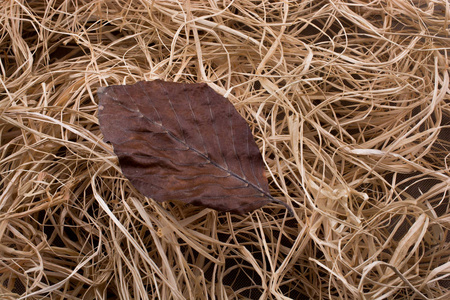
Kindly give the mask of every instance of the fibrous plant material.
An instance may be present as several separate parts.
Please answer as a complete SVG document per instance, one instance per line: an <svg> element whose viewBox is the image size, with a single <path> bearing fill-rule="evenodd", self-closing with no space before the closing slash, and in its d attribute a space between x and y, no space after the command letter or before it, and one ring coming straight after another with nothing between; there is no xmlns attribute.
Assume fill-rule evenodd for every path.
<svg viewBox="0 0 450 300"><path fill-rule="evenodd" d="M99 122L106 141L111 142L118 157L123 173L141 193L158 201L177 200L218 210L239 213L246 213L257 209L270 202L282 202L270 196L267 180L264 176L264 164L247 122L242 118L229 101L204 84L182 84L156 80L127 86L113 86L99 89L97 93L99 97Z"/></svg>
<svg viewBox="0 0 450 300"><path fill-rule="evenodd" d="M374 1L357 0L291 1L219 1L201 0L179 1L83 0L35 1L13 0L0 3L0 299L337 299L448 299L450 295L449 203L450 177L449 5L446 0ZM297 223L286 217L284 206L273 202L243 216L176 202L159 203L139 193L123 175L112 146L104 142L99 125L97 88L156 79L181 83L205 83L230 101L248 124L266 167L270 195L294 207Z"/></svg>

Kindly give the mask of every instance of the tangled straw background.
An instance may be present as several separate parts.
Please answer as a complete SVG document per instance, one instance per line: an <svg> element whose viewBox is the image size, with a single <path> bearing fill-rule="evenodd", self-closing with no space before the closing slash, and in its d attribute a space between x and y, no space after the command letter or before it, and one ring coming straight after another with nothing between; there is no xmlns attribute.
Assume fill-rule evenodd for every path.
<svg viewBox="0 0 450 300"><path fill-rule="evenodd" d="M448 299L450 292L449 205L450 93L449 85L450 5L446 0L338 1L212 1L50 0L42 1L6 0L0 6L0 299L398 299ZM122 175L111 146L103 142L97 121L97 87L159 78L179 82L205 82L229 99L251 126L266 163L272 195L294 207L297 218L289 218L282 205L272 204L247 215L239 216L191 206L176 201L160 204L139 194Z"/></svg>

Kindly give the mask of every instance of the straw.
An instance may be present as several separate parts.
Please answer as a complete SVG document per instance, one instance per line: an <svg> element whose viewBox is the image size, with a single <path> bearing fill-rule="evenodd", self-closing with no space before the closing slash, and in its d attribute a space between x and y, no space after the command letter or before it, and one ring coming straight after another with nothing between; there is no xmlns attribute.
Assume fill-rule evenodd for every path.
<svg viewBox="0 0 450 300"><path fill-rule="evenodd" d="M210 1L202 0L180 1L28 1L10 0L0 6L0 299L302 299L445 299L450 296L449 235L449 99L449 31L450 7L447 1L336 1ZM295 222L280 203L272 203L253 213L241 216L188 205L176 200L160 204L140 194L123 176L111 146L103 141L97 120L98 87L157 79L187 83L204 82L228 98L249 124L265 161L272 197L294 208Z"/></svg>

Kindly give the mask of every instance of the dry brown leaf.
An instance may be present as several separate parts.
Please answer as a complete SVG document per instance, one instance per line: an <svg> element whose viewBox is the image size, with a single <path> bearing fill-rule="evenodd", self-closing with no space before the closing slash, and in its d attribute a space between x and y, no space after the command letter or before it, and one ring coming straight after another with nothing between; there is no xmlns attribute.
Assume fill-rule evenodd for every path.
<svg viewBox="0 0 450 300"><path fill-rule="evenodd" d="M270 195L267 181L264 175L264 164L260 153L248 125L229 101L204 84L183 84L156 80L149 82L140 82L134 85L118 85L99 89L99 121L106 140L112 143L124 174L141 193L158 201L178 200L219 210L237 213L248 213L270 202L281 202Z"/></svg>

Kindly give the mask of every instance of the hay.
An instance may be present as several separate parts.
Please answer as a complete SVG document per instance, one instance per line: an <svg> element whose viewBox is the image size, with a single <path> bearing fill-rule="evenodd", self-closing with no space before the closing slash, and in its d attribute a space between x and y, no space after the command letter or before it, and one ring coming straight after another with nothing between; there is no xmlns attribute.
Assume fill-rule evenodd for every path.
<svg viewBox="0 0 450 300"><path fill-rule="evenodd" d="M450 169L448 162L450 133L449 40L450 8L446 0L340 1L184 1L35 1L11 0L0 3L0 299L302 299L445 299L450 295L449 202ZM129 83L157 78L181 82L206 82L220 93L226 95L250 124L267 164L272 195L296 208L296 222L288 216L282 206L274 203L243 217L173 202L158 204L138 193L123 177L110 145L104 143L98 126L96 89L101 86Z"/></svg>

